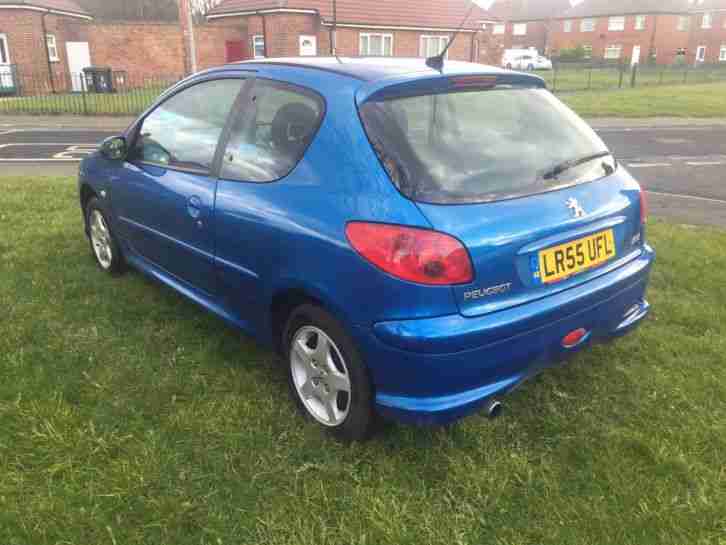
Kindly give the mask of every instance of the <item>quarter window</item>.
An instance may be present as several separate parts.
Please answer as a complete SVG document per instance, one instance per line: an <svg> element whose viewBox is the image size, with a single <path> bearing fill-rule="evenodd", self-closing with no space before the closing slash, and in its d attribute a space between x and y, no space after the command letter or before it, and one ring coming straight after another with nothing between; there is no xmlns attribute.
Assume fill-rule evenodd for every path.
<svg viewBox="0 0 726 545"><path fill-rule="evenodd" d="M256 35L252 37L253 54L254 58L265 58L265 41L263 35Z"/></svg>
<svg viewBox="0 0 726 545"><path fill-rule="evenodd" d="M46 37L47 49L49 60L52 62L59 62L59 58L57 46L56 36L52 34L47 34Z"/></svg>
<svg viewBox="0 0 726 545"><path fill-rule="evenodd" d="M618 16L616 17L610 17L608 21L608 31L623 31L625 27L625 16Z"/></svg>
<svg viewBox="0 0 726 545"><path fill-rule="evenodd" d="M359 47L360 55L367 56L393 56L393 34L361 33Z"/></svg>
<svg viewBox="0 0 726 545"><path fill-rule="evenodd" d="M244 81L239 79L223 79L198 84L182 91L165 101L145 118L139 131L131 158L147 163L151 163L167 167L207 172L211 169L219 139L235 100L241 89Z"/></svg>
<svg viewBox="0 0 726 545"><path fill-rule="evenodd" d="M225 151L220 174L222 178L248 182L270 182L288 175L301 159L316 133L324 113L324 103L318 95L295 86L257 79L254 91L242 109L242 113L233 123L230 132L230 138Z"/></svg>
<svg viewBox="0 0 726 545"><path fill-rule="evenodd" d="M644 30L646 26L646 16L644 15L637 15L635 19L635 30Z"/></svg>
<svg viewBox="0 0 726 545"><path fill-rule="evenodd" d="M527 31L527 24L525 23L518 23L513 25L513 35L518 36L526 35Z"/></svg>
<svg viewBox="0 0 726 545"><path fill-rule="evenodd" d="M622 45L616 44L614 45L610 45L605 49L604 56L605 59L619 59L621 55L622 49Z"/></svg>
<svg viewBox="0 0 726 545"><path fill-rule="evenodd" d="M433 57L438 55L445 49L449 42L449 38L445 36L422 36L420 46L420 56L427 58ZM447 56L448 58L448 51Z"/></svg>
<svg viewBox="0 0 726 545"><path fill-rule="evenodd" d="M580 28L581 32L590 32L594 31L595 27L595 19L583 19L581 22Z"/></svg>

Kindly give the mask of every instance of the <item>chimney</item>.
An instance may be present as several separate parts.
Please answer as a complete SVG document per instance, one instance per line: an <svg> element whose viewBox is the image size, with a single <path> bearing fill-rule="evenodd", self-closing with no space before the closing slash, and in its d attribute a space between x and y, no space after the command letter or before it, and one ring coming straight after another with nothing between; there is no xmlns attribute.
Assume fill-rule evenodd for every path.
<svg viewBox="0 0 726 545"><path fill-rule="evenodd" d="M179 20L183 35L184 63L185 70L187 74L193 73L197 72L196 44L190 0L178 0L179 12Z"/></svg>

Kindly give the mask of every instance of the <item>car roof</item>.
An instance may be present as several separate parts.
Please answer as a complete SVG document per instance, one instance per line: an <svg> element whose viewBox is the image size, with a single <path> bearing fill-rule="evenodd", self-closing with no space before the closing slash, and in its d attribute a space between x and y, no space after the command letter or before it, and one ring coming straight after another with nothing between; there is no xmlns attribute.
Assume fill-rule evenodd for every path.
<svg viewBox="0 0 726 545"><path fill-rule="evenodd" d="M421 75L421 77L435 75L479 74L499 74L505 71L501 68L468 62L445 60L441 71L428 67L424 58L376 57L296 57L259 59L230 64L226 68L242 67L249 68L269 66L287 66L293 68L304 68L322 70L339 74L367 82L372 82L393 77Z"/></svg>

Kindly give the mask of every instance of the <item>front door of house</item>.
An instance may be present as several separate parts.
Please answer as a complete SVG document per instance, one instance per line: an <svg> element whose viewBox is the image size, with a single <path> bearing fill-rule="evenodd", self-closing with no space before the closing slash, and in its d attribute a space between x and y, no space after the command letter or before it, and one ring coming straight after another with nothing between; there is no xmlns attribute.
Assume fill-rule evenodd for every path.
<svg viewBox="0 0 726 545"><path fill-rule="evenodd" d="M317 37L312 35L302 35L299 37L299 41L300 47L299 52L300 56L317 56Z"/></svg>
<svg viewBox="0 0 726 545"><path fill-rule="evenodd" d="M631 67L640 63L641 47L640 45L635 45L633 47L631 59Z"/></svg>
<svg viewBox="0 0 726 545"><path fill-rule="evenodd" d="M0 94L5 94L15 92L15 84L12 66L11 63L9 47L7 36L4 34L0 34Z"/></svg>
<svg viewBox="0 0 726 545"><path fill-rule="evenodd" d="M696 64L704 63L705 61L706 50L706 46L701 45L703 46L698 46L696 54Z"/></svg>
<svg viewBox="0 0 726 545"><path fill-rule="evenodd" d="M91 66L90 51L88 42L67 42L66 46L68 61L68 66L72 84L72 90L75 92L80 92L86 89L83 69Z"/></svg>

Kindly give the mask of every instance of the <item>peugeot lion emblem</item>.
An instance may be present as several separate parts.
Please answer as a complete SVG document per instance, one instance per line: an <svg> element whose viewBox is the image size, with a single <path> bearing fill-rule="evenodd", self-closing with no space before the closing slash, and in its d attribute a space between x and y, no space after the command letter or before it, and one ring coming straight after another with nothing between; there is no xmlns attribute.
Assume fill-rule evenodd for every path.
<svg viewBox="0 0 726 545"><path fill-rule="evenodd" d="M573 198L569 198L566 203L567 208L571 210L575 218L580 218L585 216L586 214L585 210L581 207L577 199Z"/></svg>

